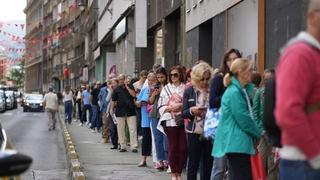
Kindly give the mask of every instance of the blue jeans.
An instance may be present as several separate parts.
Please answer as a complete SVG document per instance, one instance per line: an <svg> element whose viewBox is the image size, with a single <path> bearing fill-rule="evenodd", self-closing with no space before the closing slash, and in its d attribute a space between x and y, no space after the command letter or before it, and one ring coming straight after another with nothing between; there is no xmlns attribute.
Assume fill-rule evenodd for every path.
<svg viewBox="0 0 320 180"><path fill-rule="evenodd" d="M320 178L320 170L318 169L319 170L312 169L307 161L294 161L281 159L280 162L280 180L319 180Z"/></svg>
<svg viewBox="0 0 320 180"><path fill-rule="evenodd" d="M227 160L226 156L222 157L219 158L215 157L214 156L213 164L211 172L211 178L209 179L214 180L223 180L226 170L227 164Z"/></svg>
<svg viewBox="0 0 320 180"><path fill-rule="evenodd" d="M83 106L82 112L81 116L82 116L80 120L81 120L81 123L83 123L87 122L87 110L89 110L89 122L92 120L90 120L92 116L92 112L91 105L89 104L87 104Z"/></svg>
<svg viewBox="0 0 320 180"><path fill-rule="evenodd" d="M92 129L97 128L97 130L100 130L102 125L102 117L100 111L100 107L97 105L91 105L92 109L92 113L91 126L90 128Z"/></svg>
<svg viewBox="0 0 320 180"><path fill-rule="evenodd" d="M150 118L151 121L152 131L155 141L155 145L157 158L159 161L168 160L168 141L166 136L161 132L157 129L157 126L159 119L155 118Z"/></svg>
<svg viewBox="0 0 320 180"><path fill-rule="evenodd" d="M71 124L72 116L73 105L71 100L69 101L65 101L64 105L65 107L65 121L66 119L68 123Z"/></svg>

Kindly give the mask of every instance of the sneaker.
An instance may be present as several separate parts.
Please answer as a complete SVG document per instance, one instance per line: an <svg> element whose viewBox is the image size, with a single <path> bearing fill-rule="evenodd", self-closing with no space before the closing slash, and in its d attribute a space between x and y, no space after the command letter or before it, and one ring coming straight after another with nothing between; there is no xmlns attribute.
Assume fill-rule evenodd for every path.
<svg viewBox="0 0 320 180"><path fill-rule="evenodd" d="M119 152L127 152L127 150L125 149L120 149Z"/></svg>
<svg viewBox="0 0 320 180"><path fill-rule="evenodd" d="M81 123L78 125L82 127L83 125L83 123Z"/></svg>
<svg viewBox="0 0 320 180"><path fill-rule="evenodd" d="M95 129L91 129L91 132L94 133L97 131Z"/></svg>
<svg viewBox="0 0 320 180"><path fill-rule="evenodd" d="M115 146L113 146L109 149L114 150L119 148Z"/></svg>
<svg viewBox="0 0 320 180"><path fill-rule="evenodd" d="M169 166L166 172L169 174L171 174L171 170L170 166Z"/></svg>
<svg viewBox="0 0 320 180"><path fill-rule="evenodd" d="M138 153L138 150L136 149L132 149L133 154L134 153Z"/></svg>

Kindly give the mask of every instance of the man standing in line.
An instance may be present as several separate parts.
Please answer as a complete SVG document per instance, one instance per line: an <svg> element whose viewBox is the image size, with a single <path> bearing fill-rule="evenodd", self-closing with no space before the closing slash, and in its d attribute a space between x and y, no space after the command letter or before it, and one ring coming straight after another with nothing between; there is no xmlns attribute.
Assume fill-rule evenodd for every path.
<svg viewBox="0 0 320 180"><path fill-rule="evenodd" d="M109 116L108 112L108 108L111 97L111 91L109 88L111 81L109 80L106 81L106 86L102 87L99 94L100 108L102 115L103 126L102 127L102 143L108 143L109 141L109 121L108 116Z"/></svg>
<svg viewBox="0 0 320 180"><path fill-rule="evenodd" d="M80 122L79 126L83 126L84 123L87 122L89 126L90 121L91 121L90 119L92 115L91 109L90 98L90 86L88 85L86 85L86 89L82 92L82 100L83 108L81 116L82 116L80 120L81 120L81 124ZM89 119L87 119L87 115L89 111Z"/></svg>
<svg viewBox="0 0 320 180"><path fill-rule="evenodd" d="M100 108L99 104L99 100L98 96L100 92L100 87L101 83L98 81L97 83L96 81L95 87L92 91L91 93L90 100L91 100L92 114L91 124L90 128L92 132L100 132L100 129L102 124Z"/></svg>
<svg viewBox="0 0 320 180"><path fill-rule="evenodd" d="M57 95L53 93L53 88L49 88L49 91L44 97L43 103L48 116L49 122L48 121L49 131L54 130L55 130L56 120L56 113L58 109L58 99Z"/></svg>
<svg viewBox="0 0 320 180"><path fill-rule="evenodd" d="M131 84L126 84L125 81L125 75L121 74L120 74L118 79L119 81L119 85L114 91L112 95L112 101L110 109L110 114L113 114L114 106L116 106L116 110L115 114L117 118L117 128L118 132L119 140L121 147L120 152L126 152L125 131L125 125L127 121L127 123L129 128L130 136L130 145L132 152L137 153L137 149L138 145L137 140L137 128L136 115L134 101L134 97L136 96L134 88Z"/></svg>
<svg viewBox="0 0 320 180"><path fill-rule="evenodd" d="M275 112L277 123L280 127L281 131L281 138L283 146L280 151L280 179L287 180L320 180L320 87L320 0L310 0L307 15L307 31L301 33L287 45L281 56L279 64L276 70L276 107Z"/></svg>

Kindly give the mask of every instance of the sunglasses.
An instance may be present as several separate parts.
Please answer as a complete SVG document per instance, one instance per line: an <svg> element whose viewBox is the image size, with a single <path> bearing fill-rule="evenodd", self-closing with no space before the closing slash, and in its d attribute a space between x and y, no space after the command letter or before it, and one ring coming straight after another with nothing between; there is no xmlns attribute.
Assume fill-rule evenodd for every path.
<svg viewBox="0 0 320 180"><path fill-rule="evenodd" d="M174 73L169 75L172 77L179 77L179 74L178 73Z"/></svg>
<svg viewBox="0 0 320 180"><path fill-rule="evenodd" d="M202 78L200 81L209 81L210 79L210 77L206 78Z"/></svg>

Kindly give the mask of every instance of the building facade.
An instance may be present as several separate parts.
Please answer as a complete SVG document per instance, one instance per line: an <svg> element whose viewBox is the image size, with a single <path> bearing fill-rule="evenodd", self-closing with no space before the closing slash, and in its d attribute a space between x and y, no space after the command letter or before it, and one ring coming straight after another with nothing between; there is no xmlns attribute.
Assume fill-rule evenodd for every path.
<svg viewBox="0 0 320 180"><path fill-rule="evenodd" d="M74 88L80 86L81 83L86 82L94 78L94 68L95 64L93 60L93 48L97 42L97 12L93 11L93 7L97 6L97 1L93 0L86 4L81 5L77 0L52 0L36 1L28 0L25 10L27 17L26 51L28 58L26 62L26 92L37 91L46 91L49 87L53 87L57 91L62 91L65 86L69 85ZM83 69L88 67L89 71L87 77L92 78L84 78Z"/></svg>
<svg viewBox="0 0 320 180"><path fill-rule="evenodd" d="M28 92L36 91L41 93L43 84L43 77L42 64L43 60L42 55L42 28L43 24L42 23L43 1L33 0L27 0L27 5L24 11L26 14L26 20L27 24L26 29L26 37L25 35L26 44L25 42L26 52L28 57L25 62L25 79L26 77L25 90Z"/></svg>

